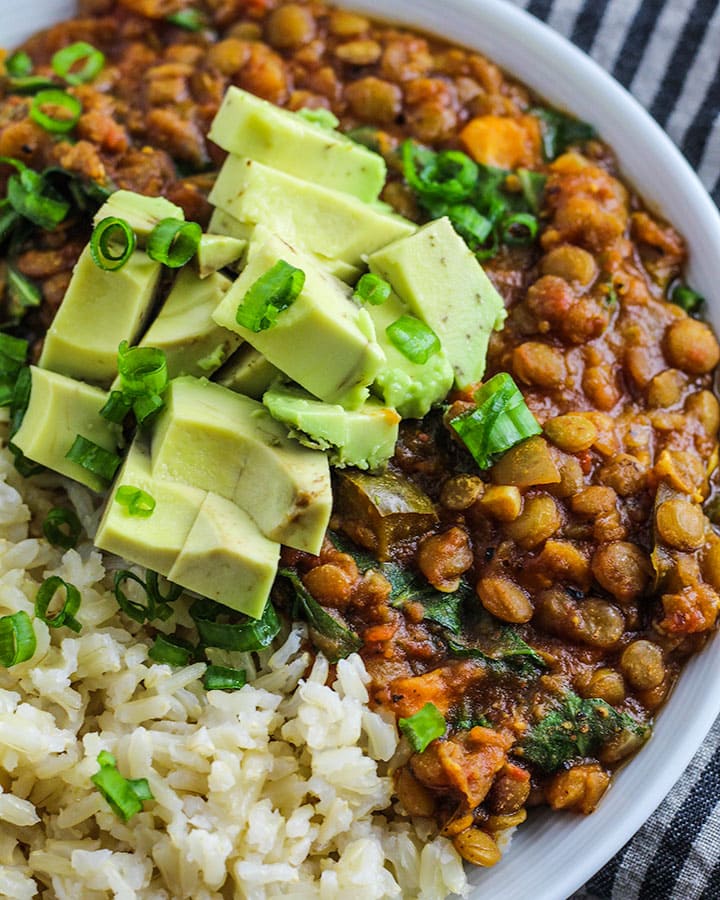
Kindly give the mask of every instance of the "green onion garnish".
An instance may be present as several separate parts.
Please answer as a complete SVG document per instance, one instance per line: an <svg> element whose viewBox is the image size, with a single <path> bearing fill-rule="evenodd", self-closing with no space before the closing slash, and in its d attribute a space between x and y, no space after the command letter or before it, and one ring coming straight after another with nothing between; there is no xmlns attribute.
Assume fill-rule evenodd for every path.
<svg viewBox="0 0 720 900"><path fill-rule="evenodd" d="M166 664L174 666L184 666L188 665L194 653L194 647L189 643L179 638L167 636L163 634L158 634L153 645L149 651L148 656L157 663Z"/></svg>
<svg viewBox="0 0 720 900"><path fill-rule="evenodd" d="M301 108L296 114L305 120L311 123L319 126L327 130L333 130L337 129L340 123L338 118L329 110L324 108L319 108L315 109L309 108Z"/></svg>
<svg viewBox="0 0 720 900"><path fill-rule="evenodd" d="M7 200L16 213L43 229L51 230L64 220L70 208L70 203L63 199L47 182L43 175L29 168L19 161L3 157L0 161L14 166L19 171L9 177L7 187Z"/></svg>
<svg viewBox="0 0 720 900"><path fill-rule="evenodd" d="M131 257L136 247L137 241L135 233L125 220L115 217L106 217L97 224L92 233L90 243L90 253L95 264L100 268L107 271L115 271L123 267Z"/></svg>
<svg viewBox="0 0 720 900"><path fill-rule="evenodd" d="M37 285L23 275L13 266L8 266L7 275L7 281L8 293L11 306L19 319L26 309L38 307L41 303L42 297L40 290Z"/></svg>
<svg viewBox="0 0 720 900"><path fill-rule="evenodd" d="M453 226L460 235L473 250L483 245L493 230L493 222L469 204L458 204L450 207L447 212Z"/></svg>
<svg viewBox="0 0 720 900"><path fill-rule="evenodd" d="M477 181L479 172L477 164L468 156L460 151L445 151L436 154L417 145L412 140L406 140L401 148L404 175L407 182L421 197L441 200L447 203L457 203L469 197Z"/></svg>
<svg viewBox="0 0 720 900"><path fill-rule="evenodd" d="M8 75L14 78L20 78L28 75L32 72L33 66L30 56L25 51L16 51L4 61L5 69Z"/></svg>
<svg viewBox="0 0 720 900"><path fill-rule="evenodd" d="M31 619L25 611L21 610L11 615L7 615L0 618L0 666L7 668L28 660L34 655L36 648L36 638Z"/></svg>
<svg viewBox="0 0 720 900"><path fill-rule="evenodd" d="M172 603L178 599L183 592L182 586L169 582L167 594L163 595L159 586L159 578L158 573L148 569L146 572L146 589L151 601L157 605Z"/></svg>
<svg viewBox="0 0 720 900"><path fill-rule="evenodd" d="M141 396L151 393L161 393L167 385L167 362L164 352L158 348L146 347L130 347L127 341L122 341L118 349L118 366L123 392L131 396Z"/></svg>
<svg viewBox="0 0 720 900"><path fill-rule="evenodd" d="M113 477L121 462L120 456L114 452L109 451L84 437L78 434L69 450L65 455L66 459L76 463L88 471L109 482Z"/></svg>
<svg viewBox="0 0 720 900"><path fill-rule="evenodd" d="M192 32L198 32L205 28L205 20L201 12L194 8L187 8L165 16L165 21L176 26Z"/></svg>
<svg viewBox="0 0 720 900"><path fill-rule="evenodd" d="M71 85L79 85L93 80L103 69L105 62L104 54L87 42L80 41L72 44L56 52L53 56L51 62L53 71Z"/></svg>
<svg viewBox="0 0 720 900"><path fill-rule="evenodd" d="M669 298L671 302L679 306L689 314L696 313L705 302L704 298L697 292L682 282L678 282L671 287Z"/></svg>
<svg viewBox="0 0 720 900"><path fill-rule="evenodd" d="M450 425L460 437L480 468L488 468L496 457L527 438L542 433L542 429L528 408L521 393L510 375L506 373L500 373L489 380L475 395L476 408L451 420Z"/></svg>
<svg viewBox="0 0 720 900"><path fill-rule="evenodd" d="M164 621L173 613L171 607L165 604L157 604L154 598L148 590L146 584L142 578L129 570L118 570L114 577L114 593L120 609L130 618L142 624L155 618L159 618ZM130 599L122 589L121 585L128 580L132 580L142 587L145 592L145 603Z"/></svg>
<svg viewBox="0 0 720 900"><path fill-rule="evenodd" d="M29 367L23 367L19 372L17 376L13 392L13 396L10 408L10 424L9 435L11 439L17 432L21 426L30 401L32 385L32 379L31 372Z"/></svg>
<svg viewBox="0 0 720 900"><path fill-rule="evenodd" d="M125 508L128 514L133 517L146 518L152 515L156 505L155 499L147 492L139 488L129 485L122 485L115 492L115 501Z"/></svg>
<svg viewBox="0 0 720 900"><path fill-rule="evenodd" d="M151 394L136 399L133 404L133 409L138 424L142 425L159 412L164 406L164 402L160 396L155 394Z"/></svg>
<svg viewBox="0 0 720 900"><path fill-rule="evenodd" d="M127 397L122 391L111 391L107 401L100 411L100 414L109 421L118 424L122 423L126 416L132 408L133 403L132 398Z"/></svg>
<svg viewBox="0 0 720 900"><path fill-rule="evenodd" d="M77 123L82 113L82 104L77 98L59 89L46 89L38 92L34 97L30 109L30 118L50 133L64 134L72 130ZM44 107L53 107L64 111L62 115L52 114L46 111Z"/></svg>
<svg viewBox="0 0 720 900"><path fill-rule="evenodd" d="M0 334L0 406L9 406L12 402L17 378L23 367L28 348L28 341L1 333Z"/></svg>
<svg viewBox="0 0 720 900"><path fill-rule="evenodd" d="M435 332L425 323L413 316L404 314L386 328L386 334L393 345L411 362L422 365L441 349L441 344Z"/></svg>
<svg viewBox="0 0 720 900"><path fill-rule="evenodd" d="M19 94L34 94L41 90L52 88L57 84L54 80L45 76L28 75L28 76L8 78L10 90L14 93Z"/></svg>
<svg viewBox="0 0 720 900"><path fill-rule="evenodd" d="M389 283L373 273L366 273L358 281L354 291L354 297L358 302L367 303L375 306L380 305L388 299L391 293L391 287Z"/></svg>
<svg viewBox="0 0 720 900"><path fill-rule="evenodd" d="M79 632L83 626L76 620L75 615L81 606L81 596L78 588L57 576L53 576L46 579L38 590L35 600L35 615L51 628L58 628L64 625L75 632ZM60 611L52 617L48 616L48 608L57 592L65 590L65 601Z"/></svg>
<svg viewBox="0 0 720 900"><path fill-rule="evenodd" d="M541 173L525 169L518 169L516 173L519 180L524 198L528 206L533 213L539 213L542 206L547 177Z"/></svg>
<svg viewBox="0 0 720 900"><path fill-rule="evenodd" d="M52 545L67 550L75 547L82 531L82 527L77 515L71 510L65 508L55 507L49 511L43 523L43 534Z"/></svg>
<svg viewBox="0 0 720 900"><path fill-rule="evenodd" d="M189 609L189 614L195 623L203 645L229 650L248 651L256 651L268 646L280 631L280 622L272 604L268 600L261 619L253 619L244 615L239 621L230 623L217 621L220 616L224 617L230 612L228 608L211 600L204 598L194 602Z"/></svg>
<svg viewBox="0 0 720 900"><path fill-rule="evenodd" d="M537 217L529 213L516 213L504 219L502 225L502 242L511 246L526 246L532 244L536 237L539 229L539 223Z"/></svg>
<svg viewBox="0 0 720 900"><path fill-rule="evenodd" d="M202 236L202 230L199 224L192 222L187 222L173 218L167 218L160 221L153 229L148 238L147 245L147 253L150 258L172 268L179 268L186 264L196 253Z"/></svg>
<svg viewBox="0 0 720 900"><path fill-rule="evenodd" d="M280 259L274 266L257 279L246 293L236 312L236 320L238 324L255 333L265 330L276 322L278 315L290 307L302 290L305 282L305 272Z"/></svg>
<svg viewBox="0 0 720 900"><path fill-rule="evenodd" d="M415 714L407 718L399 718L398 723L399 728L408 739L414 751L421 754L432 741L443 736L447 727L445 718L433 703L428 702Z"/></svg>
<svg viewBox="0 0 720 900"><path fill-rule="evenodd" d="M237 690L243 687L247 683L246 671L234 668L218 665L209 665L207 668L203 677L203 684L206 690Z"/></svg>
<svg viewBox="0 0 720 900"><path fill-rule="evenodd" d="M115 757L107 751L102 751L96 759L101 769L91 779L108 803L115 814L126 822L143 809L143 801L154 799L147 779L126 779L118 771Z"/></svg>

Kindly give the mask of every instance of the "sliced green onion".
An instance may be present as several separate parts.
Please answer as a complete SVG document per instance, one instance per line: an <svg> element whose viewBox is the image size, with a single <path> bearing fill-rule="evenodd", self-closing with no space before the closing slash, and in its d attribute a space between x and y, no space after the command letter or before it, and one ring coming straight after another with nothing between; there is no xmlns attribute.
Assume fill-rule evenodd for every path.
<svg viewBox="0 0 720 900"><path fill-rule="evenodd" d="M106 751L102 751L96 759L101 769L91 779L117 816L126 822L143 809L143 801L154 799L147 779L125 779L118 770L115 757Z"/></svg>
<svg viewBox="0 0 720 900"><path fill-rule="evenodd" d="M12 402L17 378L23 367L28 348L28 341L0 333L0 406L9 406Z"/></svg>
<svg viewBox="0 0 720 900"><path fill-rule="evenodd" d="M188 665L194 653L194 647L189 643L179 638L158 634L153 645L149 651L148 656L157 663L166 664L179 667Z"/></svg>
<svg viewBox="0 0 720 900"><path fill-rule="evenodd" d="M695 313L701 308L705 301L703 297L697 292L682 282L679 282L672 286L669 297L670 301L683 309L689 314Z"/></svg>
<svg viewBox="0 0 720 900"><path fill-rule="evenodd" d="M414 751L421 754L432 741L443 736L447 726L445 718L436 706L429 701L415 714L407 718L399 718L398 723L399 728L408 739Z"/></svg>
<svg viewBox="0 0 720 900"><path fill-rule="evenodd" d="M8 290L11 302L21 310L37 307L41 304L42 296L40 290L41 289L12 266L8 266L7 280Z"/></svg>
<svg viewBox="0 0 720 900"><path fill-rule="evenodd" d="M45 76L28 75L26 76L8 78L8 84L11 92L17 94L34 94L42 90L55 87L56 83L53 79Z"/></svg>
<svg viewBox="0 0 720 900"><path fill-rule="evenodd" d="M90 253L95 264L100 268L106 271L115 271L123 267L131 257L136 247L137 241L136 235L128 223L123 219L115 217L106 217L97 224L92 233L90 243Z"/></svg>
<svg viewBox="0 0 720 900"><path fill-rule="evenodd" d="M36 648L36 638L31 619L25 611L21 610L11 615L7 615L0 618L0 666L7 668L26 661L34 655Z"/></svg>
<svg viewBox="0 0 720 900"><path fill-rule="evenodd" d="M82 104L77 98L59 89L48 89L39 91L34 97L30 109L30 118L50 133L64 134L72 130L78 122L82 112ZM64 110L66 114L58 116L45 111L48 106Z"/></svg>
<svg viewBox="0 0 720 900"><path fill-rule="evenodd" d="M201 12L194 8L187 8L165 16L165 21L176 26L191 32L198 32L204 29L206 25L205 20Z"/></svg>
<svg viewBox="0 0 720 900"><path fill-rule="evenodd" d="M236 320L238 324L255 333L265 330L274 324L281 313L291 306L304 287L305 273L301 270L280 259L275 265L256 280L246 293L236 312Z"/></svg>
<svg viewBox="0 0 720 900"><path fill-rule="evenodd" d="M75 86L91 81L101 72L105 64L105 57L102 52L86 42L81 41L72 44L56 52L53 56L51 62L53 70L68 83ZM76 65L82 63L81 67Z"/></svg>
<svg viewBox="0 0 720 900"><path fill-rule="evenodd" d="M532 244L534 241L539 229L539 222L535 215L528 213L516 213L505 218L502 224L502 242L511 246L524 246Z"/></svg>
<svg viewBox="0 0 720 900"><path fill-rule="evenodd" d="M156 506L156 500L147 492L134 486L128 485L121 485L115 492L115 501L125 508L128 514L133 517L146 518L151 516Z"/></svg>
<svg viewBox="0 0 720 900"><path fill-rule="evenodd" d="M524 199L530 209L534 213L539 213L542 207L547 177L541 173L525 169L518 169L516 173L521 186Z"/></svg>
<svg viewBox="0 0 720 900"><path fill-rule="evenodd" d="M167 594L163 595L159 586L159 578L158 573L148 569L146 572L146 590L152 601L158 607L165 604L172 603L180 597L183 592L182 586L169 582Z"/></svg>
<svg viewBox="0 0 720 900"><path fill-rule="evenodd" d="M63 199L47 182L44 176L16 161L4 158L0 161L13 163L20 173L9 176L7 188L7 198L11 206L17 213L43 229L51 230L65 219L70 208L70 203Z"/></svg>
<svg viewBox="0 0 720 900"><path fill-rule="evenodd" d="M447 213L455 229L472 249L479 247L485 242L492 231L493 227L492 221L482 214L474 207L468 204L460 204L449 207Z"/></svg>
<svg viewBox="0 0 720 900"><path fill-rule="evenodd" d="M167 362L164 352L158 348L148 347L130 347L127 341L122 341L118 349L118 367L123 391L131 396L141 396L151 393L160 393L165 389L168 380L167 367Z"/></svg>
<svg viewBox="0 0 720 900"><path fill-rule="evenodd" d="M118 424L122 423L125 418L132 408L133 403L132 398L127 397L122 391L111 391L107 401L100 411L100 414L109 421Z"/></svg>
<svg viewBox="0 0 720 900"><path fill-rule="evenodd" d="M159 412L165 405L161 396L156 394L151 394L137 398L133 403L132 407L138 424L143 425Z"/></svg>
<svg viewBox="0 0 720 900"><path fill-rule="evenodd" d="M75 615L81 606L81 595L78 589L58 576L53 576L46 579L38 590L35 600L35 615L51 628L58 628L64 625L75 632L79 632L83 626L76 620ZM60 611L51 618L48 614L48 608L57 592L65 590L65 601Z"/></svg>
<svg viewBox="0 0 720 900"><path fill-rule="evenodd" d="M479 170L477 164L467 155L459 151L444 151L437 154L418 146L412 140L406 140L401 148L404 175L407 182L422 198L432 198L442 200L448 203L457 203L469 197L478 180Z"/></svg>
<svg viewBox="0 0 720 900"><path fill-rule="evenodd" d="M0 201L0 245L4 241L13 230L17 224L20 218L19 214L16 212L7 199Z"/></svg>
<svg viewBox="0 0 720 900"><path fill-rule="evenodd" d="M14 78L18 78L26 76L32 72L33 64L29 55L23 51L16 51L4 61L5 69L8 75Z"/></svg>
<svg viewBox="0 0 720 900"><path fill-rule="evenodd" d="M209 665L207 668L203 677L203 684L206 690L237 690L243 687L247 682L246 671L234 668L218 665Z"/></svg>
<svg viewBox="0 0 720 900"><path fill-rule="evenodd" d="M227 616L231 611L227 607L206 598L194 602L188 612L195 623L203 645L229 650L248 651L256 651L268 646L279 632L281 625L273 606L268 600L261 619L254 619L244 616L237 622L219 622L218 618Z"/></svg>
<svg viewBox="0 0 720 900"><path fill-rule="evenodd" d="M12 453L14 458L13 462L16 470L23 477L28 478L45 471L44 466L34 462L26 457L21 450L11 442L7 445Z"/></svg>
<svg viewBox="0 0 720 900"><path fill-rule="evenodd" d="M12 402L10 408L10 424L9 437L13 438L21 426L30 401L32 385L32 379L31 372L29 367L23 367L18 374L15 383Z"/></svg>
<svg viewBox="0 0 720 900"><path fill-rule="evenodd" d="M442 348L439 339L433 330L425 323L413 316L404 314L386 328L386 334L393 345L411 362L423 365Z"/></svg>
<svg viewBox="0 0 720 900"><path fill-rule="evenodd" d="M476 408L451 420L450 425L460 437L480 468L488 468L496 457L527 438L541 433L542 429L526 405L523 396L508 373L500 373L489 380L475 395Z"/></svg>
<svg viewBox="0 0 720 900"><path fill-rule="evenodd" d="M69 451L65 454L65 458L81 466L88 471L109 482L113 477L121 462L120 456L114 452L109 451L84 437L78 433Z"/></svg>
<svg viewBox="0 0 720 900"><path fill-rule="evenodd" d="M196 253L202 236L202 230L200 225L194 222L187 222L173 218L167 218L160 221L153 229L149 236L147 244L147 253L150 258L172 268L179 268L186 264Z"/></svg>
<svg viewBox="0 0 720 900"><path fill-rule="evenodd" d="M373 273L366 273L358 280L354 293L354 297L357 301L371 304L375 306L383 304L389 297L391 293L391 287L389 283Z"/></svg>
<svg viewBox="0 0 720 900"><path fill-rule="evenodd" d="M52 545L67 550L75 547L82 531L82 527L77 515L71 510L65 508L55 507L49 511L43 523L43 534Z"/></svg>
<svg viewBox="0 0 720 900"><path fill-rule="evenodd" d="M333 130L337 129L340 123L338 118L329 110L324 108L319 108L315 109L309 108L302 108L296 112L298 116L311 123L319 126L327 130Z"/></svg>
<svg viewBox="0 0 720 900"><path fill-rule="evenodd" d="M120 609L130 618L142 624L157 618L164 621L172 615L172 608L166 603L158 603L153 593L149 590L145 581L137 575L129 570L118 570L114 577L114 593ZM142 587L145 592L145 603L130 599L121 588L122 584L128 580L132 580Z"/></svg>

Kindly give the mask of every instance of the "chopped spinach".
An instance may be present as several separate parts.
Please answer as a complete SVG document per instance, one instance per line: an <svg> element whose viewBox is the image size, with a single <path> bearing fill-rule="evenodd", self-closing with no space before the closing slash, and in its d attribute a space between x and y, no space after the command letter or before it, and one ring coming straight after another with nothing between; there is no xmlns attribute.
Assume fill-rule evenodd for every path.
<svg viewBox="0 0 720 900"><path fill-rule="evenodd" d="M597 133L592 125L569 116L556 110L538 107L532 109L531 113L540 121L542 136L543 151L546 161L553 161L570 146L584 143L597 137Z"/></svg>
<svg viewBox="0 0 720 900"><path fill-rule="evenodd" d="M498 674L511 673L524 678L536 675L539 669L545 668L545 664L541 656L510 627L502 627L498 633L497 640L493 641L493 648L486 649L461 642L449 637L447 639L447 648L451 656L461 659L473 659L485 662L490 670Z"/></svg>
<svg viewBox="0 0 720 900"><path fill-rule="evenodd" d="M453 719L452 723L454 731L468 731L477 726L492 728L492 724L486 716L477 712L470 701L466 698L464 698Z"/></svg>
<svg viewBox="0 0 720 900"><path fill-rule="evenodd" d="M332 663L336 662L359 650L362 646L362 640L355 632L343 625L323 608L304 586L296 571L288 568L280 569L280 574L289 580L294 588L295 602L293 609L293 616L304 618L312 628L323 638L321 649Z"/></svg>
<svg viewBox="0 0 720 900"><path fill-rule="evenodd" d="M637 734L649 732L649 728L638 722L631 716L617 711L603 700L595 698L582 699L574 693L569 693L557 708L545 715L533 728L520 744L521 756L545 772L555 772L566 762L574 758L592 756L606 741L625 730L629 730Z"/></svg>

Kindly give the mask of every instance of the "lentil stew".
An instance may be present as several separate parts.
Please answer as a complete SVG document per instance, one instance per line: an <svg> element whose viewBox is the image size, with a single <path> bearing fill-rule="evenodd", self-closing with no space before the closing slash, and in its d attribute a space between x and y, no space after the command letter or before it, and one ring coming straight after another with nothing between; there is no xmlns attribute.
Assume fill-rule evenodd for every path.
<svg viewBox="0 0 720 900"><path fill-rule="evenodd" d="M416 222L454 211L432 204L413 183L403 145L409 139L434 152L463 151L479 166L478 184L493 182L520 224L494 219L478 191L466 205L491 224L491 231L464 228L456 207L453 222L477 253L509 309L506 324L491 340L486 376L511 373L544 431L511 449L480 471L449 423L474 407L473 391L456 392L422 421L406 420L383 488L395 496L413 494L402 514L387 517L360 474L337 472L334 524L319 557L285 549L283 563L318 604L360 637L374 702L408 723L431 703L443 718L443 732L411 753L396 774L396 794L406 814L432 817L469 863L491 866L500 858L496 838L538 805L590 814L608 786L613 769L642 745L685 660L705 645L720 612L720 541L712 523L720 407L712 388L720 347L710 328L695 315L698 298L681 281L686 250L680 234L652 213L622 180L610 149L587 127L546 108L528 91L478 54L318 3L276 3L271 0L206 0L193 21L176 16L182 4L161 0L83 0L78 18L45 31L24 44L33 75L8 75L0 87L0 155L44 174L49 189L72 202L70 213L51 230L13 223L0 233L6 255L0 266L3 323L38 349L89 234L89 214L105 191L120 188L166 197L184 208L187 218L205 224L211 211L206 197L223 154L205 137L227 87L233 84L289 109L326 109L338 117L341 129L384 155L390 173L382 199ZM34 100L23 77L61 84L52 62L58 50L83 40L104 54L106 63L94 77L66 89L82 106L70 134L47 131L32 114ZM293 583L281 578L277 598L290 606ZM0 168L0 195L4 195L14 165ZM418 515L417 496L431 501L432 515ZM334 647L315 632L316 645L331 657Z"/></svg>

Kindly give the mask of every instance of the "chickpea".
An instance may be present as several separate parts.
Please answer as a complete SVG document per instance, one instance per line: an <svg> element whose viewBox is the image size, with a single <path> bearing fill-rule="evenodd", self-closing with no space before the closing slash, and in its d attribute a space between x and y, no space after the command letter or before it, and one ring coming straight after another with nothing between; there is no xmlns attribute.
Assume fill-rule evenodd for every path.
<svg viewBox="0 0 720 900"><path fill-rule="evenodd" d="M664 542L675 549L689 551L696 550L703 544L705 537L705 518L701 508L697 505L682 497L676 497L664 501L658 508L656 512L656 525L660 536Z"/></svg>
<svg viewBox="0 0 720 900"><path fill-rule="evenodd" d="M529 385L534 385L544 388L553 388L561 386L567 377L567 370L564 355L561 351L545 343L530 341L517 346L513 353L512 366L519 379Z"/></svg>
<svg viewBox="0 0 720 900"><path fill-rule="evenodd" d="M335 50L335 55L343 62L352 65L361 66L370 65L378 61L381 55L382 51L380 44L373 40L354 40L338 46Z"/></svg>
<svg viewBox="0 0 720 900"><path fill-rule="evenodd" d="M635 544L623 541L617 541L601 545L596 551L591 562L592 572L598 583L622 604L629 603L643 594L648 585L652 571L650 561L640 547Z"/></svg>
<svg viewBox="0 0 720 900"><path fill-rule="evenodd" d="M554 499L549 494L540 494L525 500L523 511L517 519L506 526L507 534L522 548L528 550L537 547L559 530L562 524L562 519L560 511Z"/></svg>
<svg viewBox="0 0 720 900"><path fill-rule="evenodd" d="M456 526L443 533L426 537L420 544L417 558L418 566L429 582L440 591L453 592L458 588L461 576L472 566L473 556L468 535L462 528Z"/></svg>
<svg viewBox="0 0 720 900"><path fill-rule="evenodd" d="M316 31L314 18L311 12L307 7L294 3L290 3L277 7L267 19L267 37L270 44L274 47L285 49L298 48L310 42L315 36Z"/></svg>
<svg viewBox="0 0 720 900"><path fill-rule="evenodd" d="M671 365L691 375L700 375L712 371L720 359L720 347L710 328L704 323L691 318L682 318L670 324L665 334L665 354Z"/></svg>
<svg viewBox="0 0 720 900"><path fill-rule="evenodd" d="M350 83L345 90L345 97L353 114L359 118L377 124L392 123L400 112L402 104L402 94L400 88L396 85L373 76L369 76Z"/></svg>
<svg viewBox="0 0 720 900"><path fill-rule="evenodd" d="M687 380L684 374L677 369L670 368L665 370L652 378L647 388L648 403L651 407L660 408L668 408L679 402Z"/></svg>
<svg viewBox="0 0 720 900"><path fill-rule="evenodd" d="M591 646L606 648L614 646L623 635L625 627L625 621L621 612L614 606L600 598L589 598L579 605L580 618L574 629L576 637Z"/></svg>
<svg viewBox="0 0 720 900"><path fill-rule="evenodd" d="M549 420L545 423L544 429L546 435L552 443L562 450L569 453L578 453L589 449L596 440L598 432L592 421L580 415L572 414L565 414Z"/></svg>
<svg viewBox="0 0 720 900"><path fill-rule="evenodd" d="M464 474L451 477L443 484L440 497L442 505L446 508L455 511L459 511L467 509L483 496L486 487L480 477Z"/></svg>
<svg viewBox="0 0 720 900"><path fill-rule="evenodd" d="M333 34L340 37L353 37L364 33L369 29L370 25L369 20L361 16L342 10L333 10L330 17L329 24L329 30Z"/></svg>
<svg viewBox="0 0 720 900"><path fill-rule="evenodd" d="M574 456L563 456L558 463L558 468L560 476L560 482L556 485L551 485L548 489L553 495L561 499L570 497L578 493L583 487L585 480L583 471L579 461Z"/></svg>
<svg viewBox="0 0 720 900"><path fill-rule="evenodd" d="M599 473L599 477L603 484L613 488L620 497L628 497L643 491L647 485L647 468L635 457L629 454L623 453L614 457L602 466Z"/></svg>
<svg viewBox="0 0 720 900"><path fill-rule="evenodd" d="M540 267L542 275L553 275L559 277L572 284L587 288L597 277L597 265L593 256L587 251L579 247L566 244L557 247L550 251L540 262Z"/></svg>
<svg viewBox="0 0 720 900"><path fill-rule="evenodd" d="M601 699L613 706L622 703L625 698L625 686L623 677L621 673L609 668L603 667L593 672L588 681L583 685L581 692L583 696Z"/></svg>
<svg viewBox="0 0 720 900"><path fill-rule="evenodd" d="M495 518L503 522L512 522L519 516L522 508L522 497L518 488L514 486L493 485L487 488L480 502L481 508Z"/></svg>
<svg viewBox="0 0 720 900"><path fill-rule="evenodd" d="M571 503L572 510L577 514L589 518L610 513L616 509L617 494L611 487L594 485L583 490L572 498Z"/></svg>
<svg viewBox="0 0 720 900"><path fill-rule="evenodd" d="M494 839L487 833L477 828L473 827L453 837L453 844L462 858L476 866L490 867L496 864L501 858L501 853Z"/></svg>
<svg viewBox="0 0 720 900"><path fill-rule="evenodd" d="M514 623L524 623L529 621L533 614L533 607L528 595L523 589L508 578L500 576L490 576L479 579L476 589L479 598L483 605L490 613L503 621Z"/></svg>
<svg viewBox="0 0 720 900"><path fill-rule="evenodd" d="M699 421L708 435L714 438L720 427L720 405L712 392L708 390L703 390L688 397L685 404L685 412Z"/></svg>
<svg viewBox="0 0 720 900"><path fill-rule="evenodd" d="M594 810L609 784L610 776L596 763L578 765L556 774L550 781L545 790L546 801L554 809L573 809L587 815Z"/></svg>
<svg viewBox="0 0 720 900"><path fill-rule="evenodd" d="M401 805L409 815L414 816L431 817L435 810L435 802L431 791L417 780L408 767L404 766L395 774L395 792Z"/></svg>
<svg viewBox="0 0 720 900"><path fill-rule="evenodd" d="M304 575L303 582L308 591L321 603L340 609L344 608L349 602L352 596L355 579L351 573L336 565L330 564L323 564L312 569Z"/></svg>
<svg viewBox="0 0 720 900"><path fill-rule="evenodd" d="M231 37L210 46L207 52L207 61L224 75L232 76L241 69L249 57L249 48L246 41Z"/></svg>
<svg viewBox="0 0 720 900"><path fill-rule="evenodd" d="M620 661L623 674L632 687L640 691L649 690L657 687L663 682L666 672L662 650L658 645L646 640L637 640L628 645L623 652Z"/></svg>
<svg viewBox="0 0 720 900"><path fill-rule="evenodd" d="M620 393L613 372L608 368L599 365L586 368L582 378L582 387L589 400L600 410L605 411L611 410L620 399Z"/></svg>

